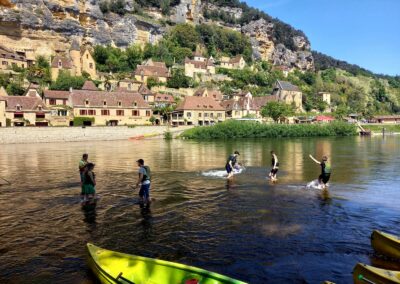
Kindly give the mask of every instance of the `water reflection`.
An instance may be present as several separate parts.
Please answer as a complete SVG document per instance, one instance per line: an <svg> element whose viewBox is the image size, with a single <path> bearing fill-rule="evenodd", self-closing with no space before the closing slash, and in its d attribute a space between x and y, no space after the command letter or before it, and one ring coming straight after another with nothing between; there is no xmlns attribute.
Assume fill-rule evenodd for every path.
<svg viewBox="0 0 400 284"><path fill-rule="evenodd" d="M348 137L348 138L236 140L232 141L171 141L157 140L24 145L2 145L0 155L0 176L13 184L1 186L0 203L0 253L0 283L21 283L24 278L41 283L55 283L65 278L65 283L86 283L95 280L87 272L84 245L89 241L113 250L176 261L205 268L253 283L298 282L318 283L328 279L340 283L350 283L352 266L359 261L387 266L387 262L370 258L372 252L368 235L376 228L400 234L398 217L400 210L398 206L399 194L397 185L400 181L398 173L400 142L399 137L373 138ZM89 152L91 160L96 163L97 191L101 198L95 208L81 208L78 201L80 192L77 164L83 152ZM152 196L157 200L148 207L140 207L136 193L130 187L137 179L135 161L142 157L152 170ZM305 184L318 176L320 169L307 157L310 153L318 157L326 154L331 158L333 170L329 191L305 190ZM239 151L247 169L232 180L202 176L201 172L215 169L223 170L227 156L235 150ZM277 152L280 163L277 184L270 184L266 177L270 167L270 150Z"/></svg>

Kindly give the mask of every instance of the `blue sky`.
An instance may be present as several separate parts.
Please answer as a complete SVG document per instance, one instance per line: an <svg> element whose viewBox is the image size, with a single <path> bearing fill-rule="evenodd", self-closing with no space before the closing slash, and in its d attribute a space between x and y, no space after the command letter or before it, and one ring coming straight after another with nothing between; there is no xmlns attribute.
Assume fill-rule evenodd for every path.
<svg viewBox="0 0 400 284"><path fill-rule="evenodd" d="M249 5L264 11L268 14L281 20L303 31L308 37L311 42L313 49L334 57L363 67L377 73L396 75L400 75L400 0L245 0Z"/></svg>

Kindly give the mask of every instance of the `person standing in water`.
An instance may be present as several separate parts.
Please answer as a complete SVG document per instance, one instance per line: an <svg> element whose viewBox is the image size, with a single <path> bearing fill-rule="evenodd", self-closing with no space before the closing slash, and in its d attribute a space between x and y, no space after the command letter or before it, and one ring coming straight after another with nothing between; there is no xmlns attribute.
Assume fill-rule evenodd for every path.
<svg viewBox="0 0 400 284"><path fill-rule="evenodd" d="M142 203L149 204L151 200L150 199L150 187L151 183L150 179L151 179L150 169L149 167L144 165L144 159L140 159L136 161L139 168L138 173L138 179L136 184L136 188L140 187L139 193L139 197L140 197Z"/></svg>
<svg viewBox="0 0 400 284"><path fill-rule="evenodd" d="M323 156L321 162L316 159L310 154L309 157L315 162L321 166L321 173L319 177L318 178L319 183L322 185L324 189L327 188L327 184L330 178L331 170L331 166L329 162L328 163L328 158L327 156Z"/></svg>
<svg viewBox="0 0 400 284"><path fill-rule="evenodd" d="M79 167L78 165L80 175L81 189L81 199L84 199L84 187L83 189L84 175L86 170L86 166L88 163L88 153L87 155L86 153L82 155L82 159L79 162Z"/></svg>
<svg viewBox="0 0 400 284"><path fill-rule="evenodd" d="M96 165L92 163L88 163L86 166L86 171L84 172L83 185L83 189L84 197L83 201L85 202L92 201L95 199L95 195L96 191L95 192L96 180L96 176L94 172L93 171L95 166Z"/></svg>
<svg viewBox="0 0 400 284"><path fill-rule="evenodd" d="M272 168L269 174L270 179L274 182L278 180L277 179L276 176L279 169L279 165L278 158L274 151L272 151L270 152L272 157L271 164Z"/></svg>
<svg viewBox="0 0 400 284"><path fill-rule="evenodd" d="M237 162L237 156L239 156L240 155L238 151L236 151L231 155L229 156L226 163L226 167L225 167L228 174L227 178L229 179L233 177L233 170L234 166Z"/></svg>

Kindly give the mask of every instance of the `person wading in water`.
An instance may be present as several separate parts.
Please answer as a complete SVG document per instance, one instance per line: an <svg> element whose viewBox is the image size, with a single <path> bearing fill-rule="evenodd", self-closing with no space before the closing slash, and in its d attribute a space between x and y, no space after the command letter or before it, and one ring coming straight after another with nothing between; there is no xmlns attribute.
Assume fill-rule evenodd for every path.
<svg viewBox="0 0 400 284"><path fill-rule="evenodd" d="M226 163L226 167L225 167L228 174L227 179L229 179L233 177L233 170L235 163L236 165L237 160L237 156L239 156L240 155L238 151L235 151L234 154L230 155L228 158Z"/></svg>
<svg viewBox="0 0 400 284"><path fill-rule="evenodd" d="M277 180L276 176L279 169L279 165L278 158L274 151L272 151L270 152L272 157L271 164L272 168L269 174L269 176L272 182L278 181Z"/></svg>
<svg viewBox="0 0 400 284"><path fill-rule="evenodd" d="M138 179L135 188L140 187L139 194L140 199L142 203L147 204L149 204L151 200L150 197L151 174L150 169L149 167L144 165L144 159L140 159L136 161L139 168L138 173Z"/></svg>
<svg viewBox="0 0 400 284"><path fill-rule="evenodd" d="M321 173L319 177L318 178L319 183L321 184L324 189L328 188L327 187L327 184L330 178L331 172L331 165L328 161L328 157L327 156L323 156L321 162L316 159L310 154L309 157L315 162L321 166Z"/></svg>
<svg viewBox="0 0 400 284"><path fill-rule="evenodd" d="M81 189L81 199L83 200L85 196L84 191L83 183L84 181L84 175L86 171L86 167L88 163L88 153L87 155L86 153L82 155L82 159L79 162L79 171L80 175Z"/></svg>

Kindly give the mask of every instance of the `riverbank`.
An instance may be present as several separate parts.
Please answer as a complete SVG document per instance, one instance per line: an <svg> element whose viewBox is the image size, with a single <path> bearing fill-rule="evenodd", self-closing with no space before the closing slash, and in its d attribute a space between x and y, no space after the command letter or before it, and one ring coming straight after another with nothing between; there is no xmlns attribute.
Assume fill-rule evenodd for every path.
<svg viewBox="0 0 400 284"><path fill-rule="evenodd" d="M141 139L149 137L154 137L162 135L168 130L168 126L139 126L131 128L124 126L120 126L116 127L85 127L87 128L77 127L26 127L0 128L0 144L16 144L39 143L62 142L96 141L124 140L125 139ZM170 132L176 135L192 127L188 126L181 126L183 127L169 128Z"/></svg>
<svg viewBox="0 0 400 284"><path fill-rule="evenodd" d="M393 134L400 135L400 124L362 124L361 126L367 130L369 130L375 135L382 135L384 134L391 135ZM384 128L384 132L383 130Z"/></svg>
<svg viewBox="0 0 400 284"><path fill-rule="evenodd" d="M265 138L288 137L307 137L330 136L350 136L357 135L357 129L355 125L343 122L335 122L324 124L263 124L255 122L233 121L226 121L226 122L207 127L198 127L184 131L181 136L181 137L189 139L204 139L249 138Z"/></svg>

